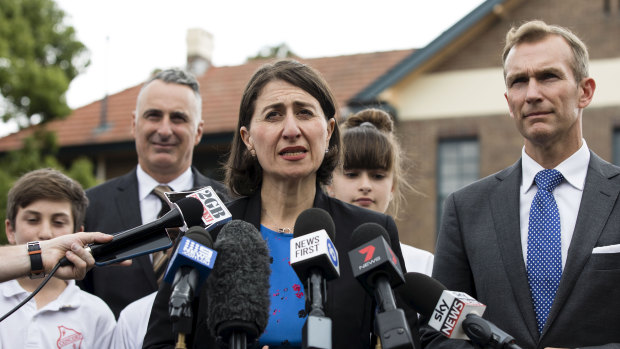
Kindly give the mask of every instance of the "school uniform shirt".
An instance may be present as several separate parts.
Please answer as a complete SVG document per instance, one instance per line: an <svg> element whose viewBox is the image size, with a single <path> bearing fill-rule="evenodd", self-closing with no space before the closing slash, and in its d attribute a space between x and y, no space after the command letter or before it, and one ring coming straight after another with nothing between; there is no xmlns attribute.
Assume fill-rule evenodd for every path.
<svg viewBox="0 0 620 349"><path fill-rule="evenodd" d="M81 290L76 286L74 281L67 281L67 286L57 298L38 310L34 298L24 305L0 324L0 349L19 348L55 348L62 349L69 348L82 349L93 348L97 349L109 347L116 322L113 313L105 303L99 298ZM0 283L0 313L5 314L26 298L30 293L23 289L16 280Z"/></svg>
<svg viewBox="0 0 620 349"><path fill-rule="evenodd" d="M142 348L152 307L157 292L152 293L133 302L128 305L121 311L114 333L110 348L115 349L127 349Z"/></svg>

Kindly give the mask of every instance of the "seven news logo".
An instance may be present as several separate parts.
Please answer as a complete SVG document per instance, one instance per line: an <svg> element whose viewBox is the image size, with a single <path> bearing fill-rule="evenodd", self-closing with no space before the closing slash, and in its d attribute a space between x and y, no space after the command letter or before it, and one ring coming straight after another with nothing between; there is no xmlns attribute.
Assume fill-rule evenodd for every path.
<svg viewBox="0 0 620 349"><path fill-rule="evenodd" d="M358 251L361 254L365 254L365 257L364 262L367 262L372 259L372 258L374 254L375 248L373 245L370 245L363 248Z"/></svg>
<svg viewBox="0 0 620 349"><path fill-rule="evenodd" d="M374 245L370 244L370 245L364 247L358 250L358 253L364 255L364 259L363 264L358 269L363 269L370 265L375 263L381 261L381 253L375 257L375 251L378 249ZM398 265L398 259L394 253L391 248L386 245L386 249L389 253L391 257L391 261L393 265ZM388 256L385 257L389 258Z"/></svg>

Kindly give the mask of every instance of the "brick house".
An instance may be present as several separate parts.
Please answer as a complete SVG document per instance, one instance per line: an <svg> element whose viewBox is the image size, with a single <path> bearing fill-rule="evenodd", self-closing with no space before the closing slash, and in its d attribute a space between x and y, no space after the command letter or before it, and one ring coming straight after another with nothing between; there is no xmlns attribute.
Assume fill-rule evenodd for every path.
<svg viewBox="0 0 620 349"><path fill-rule="evenodd" d="M511 26L519 24L527 20L538 19L570 28L588 45L591 60L590 75L598 82L594 100L584 112L584 136L590 148L608 161L620 164L620 45L620 0L585 1L579 0L487 0L428 45L414 52L354 97L349 103L364 104L373 101L388 105L397 112L397 132L412 166L409 176L415 187L426 196L408 196L404 217L398 224L401 240L433 252L443 199L451 192L475 180L492 174L512 164L519 158L523 142L510 117L505 99L501 57L505 34Z"/></svg>
<svg viewBox="0 0 620 349"><path fill-rule="evenodd" d="M620 156L620 39L620 0L487 0L425 47L417 50L406 50L300 60L320 70L334 91L343 115L368 105L378 105L389 110L395 116L397 133L409 158L409 180L425 196L409 195L401 220L397 221L402 241L433 252L442 201L449 193L472 181L489 175L513 163L519 157L523 142L508 114L505 98L500 56L506 31L512 26L531 19L538 19L570 28L585 41L590 50L591 76L598 82L594 100L584 113L584 136L590 148L609 161ZM140 86L135 86L106 98L77 109L67 119L50 123L49 128L57 131L61 146L60 159L70 159L80 155L88 155L96 164L98 176L103 179L123 174L136 164L135 148L130 133L131 115ZM210 67L199 77L203 98L203 117L205 121L205 134L195 153L194 163L202 172L215 177L221 176L218 169L225 156L236 124L238 104L245 84L256 68L264 62L258 61L237 66ZM19 147L21 138L32 131L25 130L0 139L0 152Z"/></svg>

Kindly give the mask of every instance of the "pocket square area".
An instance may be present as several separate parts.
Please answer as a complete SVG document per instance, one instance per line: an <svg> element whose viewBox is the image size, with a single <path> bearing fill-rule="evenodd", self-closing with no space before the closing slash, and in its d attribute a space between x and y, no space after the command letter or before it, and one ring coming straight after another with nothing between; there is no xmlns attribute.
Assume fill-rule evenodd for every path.
<svg viewBox="0 0 620 349"><path fill-rule="evenodd" d="M595 247L592 252L594 254L614 253L620 253L620 244L614 244L616 245L612 245Z"/></svg>

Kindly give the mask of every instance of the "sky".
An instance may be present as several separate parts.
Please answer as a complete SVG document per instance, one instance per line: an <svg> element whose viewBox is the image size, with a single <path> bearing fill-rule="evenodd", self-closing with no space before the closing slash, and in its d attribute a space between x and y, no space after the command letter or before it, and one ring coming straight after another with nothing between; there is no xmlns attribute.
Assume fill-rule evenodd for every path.
<svg viewBox="0 0 620 349"><path fill-rule="evenodd" d="M68 106L76 108L102 98L106 91L112 94L142 82L156 68L184 67L186 59L186 33L189 28L202 28L214 36L213 65L218 66L243 64L246 58L259 52L261 48L286 43L294 53L305 58L332 56L423 47L484 1L482 0L318 0L310 1L280 0L244 1L234 0L55 0L66 13L66 21L76 29L77 38L89 48L91 65L73 81L67 94Z"/></svg>
<svg viewBox="0 0 620 349"><path fill-rule="evenodd" d="M89 50L90 66L73 80L66 95L69 107L77 108L102 98L106 93L113 94L143 82L153 70L172 67L184 67L186 59L186 33L189 28L202 28L214 36L213 65L220 66L243 64L246 58L257 54L262 48L286 43L296 55L306 58L333 56L424 47L444 31L481 4L484 0L320 0L307 1L285 0L217 0L56 0L57 5L66 13L65 21L76 29L77 39L84 43ZM10 125L0 125L0 134L10 132Z"/></svg>

